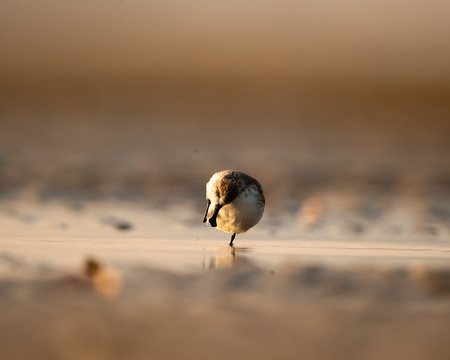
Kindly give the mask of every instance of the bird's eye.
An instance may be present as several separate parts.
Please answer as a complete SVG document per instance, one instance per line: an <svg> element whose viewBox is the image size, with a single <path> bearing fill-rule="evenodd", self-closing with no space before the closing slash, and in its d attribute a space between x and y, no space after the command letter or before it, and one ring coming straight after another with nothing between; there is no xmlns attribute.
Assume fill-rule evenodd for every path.
<svg viewBox="0 0 450 360"><path fill-rule="evenodd" d="M220 197L220 192L218 189L216 192L216 196L219 197Z"/></svg>

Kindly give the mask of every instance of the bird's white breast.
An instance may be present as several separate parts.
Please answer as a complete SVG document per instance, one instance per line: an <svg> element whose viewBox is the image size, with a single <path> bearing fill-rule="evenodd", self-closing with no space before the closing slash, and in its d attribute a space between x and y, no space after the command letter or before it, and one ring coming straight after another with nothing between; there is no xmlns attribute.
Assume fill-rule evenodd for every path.
<svg viewBox="0 0 450 360"><path fill-rule="evenodd" d="M260 194L254 189L248 189L240 194L237 198L230 203L226 205L219 211L217 219L217 228L228 233L237 233L237 234L245 232L259 222L263 214L264 206L261 202Z"/></svg>

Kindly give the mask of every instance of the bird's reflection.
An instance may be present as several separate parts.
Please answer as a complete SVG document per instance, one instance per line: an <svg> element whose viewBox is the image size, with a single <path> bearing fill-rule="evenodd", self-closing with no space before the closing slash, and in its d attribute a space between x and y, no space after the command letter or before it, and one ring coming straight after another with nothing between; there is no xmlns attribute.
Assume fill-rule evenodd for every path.
<svg viewBox="0 0 450 360"><path fill-rule="evenodd" d="M231 268L244 265L248 265L252 263L248 257L243 254L250 251L252 249L250 248L239 247L231 246L225 247L217 247L210 249L205 250L208 252L203 259L203 269L224 269Z"/></svg>

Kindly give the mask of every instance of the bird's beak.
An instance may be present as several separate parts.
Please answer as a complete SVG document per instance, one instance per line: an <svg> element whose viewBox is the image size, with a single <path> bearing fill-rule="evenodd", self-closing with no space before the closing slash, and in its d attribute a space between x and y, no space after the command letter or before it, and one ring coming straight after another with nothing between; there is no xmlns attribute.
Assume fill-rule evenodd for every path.
<svg viewBox="0 0 450 360"><path fill-rule="evenodd" d="M217 217L219 210L224 206L217 204L216 204L214 208L214 211L212 215L209 220L209 224L210 223L212 227L217 227Z"/></svg>
<svg viewBox="0 0 450 360"><path fill-rule="evenodd" d="M205 214L203 219L203 223L205 223L207 219L207 216L208 212L211 202L211 200L207 199L207 204Z"/></svg>

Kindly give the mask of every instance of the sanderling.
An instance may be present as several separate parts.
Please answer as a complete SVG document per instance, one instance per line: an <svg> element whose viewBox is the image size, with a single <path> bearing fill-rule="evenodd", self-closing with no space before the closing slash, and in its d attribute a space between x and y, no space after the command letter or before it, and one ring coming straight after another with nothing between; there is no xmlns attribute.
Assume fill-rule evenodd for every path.
<svg viewBox="0 0 450 360"><path fill-rule="evenodd" d="M232 234L229 245L233 247L233 242L236 234L244 233L259 222L264 212L265 199L262 187L258 181L252 177L241 172L230 170L226 170L215 173L206 185L206 198L207 204L205 214L203 220L204 224L208 220L212 227L216 227L221 230Z"/></svg>

